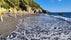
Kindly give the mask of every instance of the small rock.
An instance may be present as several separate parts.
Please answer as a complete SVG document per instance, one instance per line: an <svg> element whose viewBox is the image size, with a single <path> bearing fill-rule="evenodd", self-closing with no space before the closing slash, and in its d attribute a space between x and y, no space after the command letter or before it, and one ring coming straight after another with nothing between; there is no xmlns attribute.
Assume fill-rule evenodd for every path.
<svg viewBox="0 0 71 40"><path fill-rule="evenodd" d="M47 39L47 37L43 37L40 39Z"/></svg>
<svg viewBox="0 0 71 40"><path fill-rule="evenodd" d="M16 37L22 40L28 40L26 37L22 36L20 36Z"/></svg>
<svg viewBox="0 0 71 40"><path fill-rule="evenodd" d="M6 38L4 37L0 37L0 40L6 40Z"/></svg>
<svg viewBox="0 0 71 40"><path fill-rule="evenodd" d="M59 38L60 37L55 37L54 40L58 40Z"/></svg>
<svg viewBox="0 0 71 40"><path fill-rule="evenodd" d="M30 39L33 40L41 40L39 39Z"/></svg>
<svg viewBox="0 0 71 40"><path fill-rule="evenodd" d="M66 39L69 40L71 40L71 38Z"/></svg>
<svg viewBox="0 0 71 40"><path fill-rule="evenodd" d="M17 35L16 33L11 33L8 37L11 39L15 38Z"/></svg>

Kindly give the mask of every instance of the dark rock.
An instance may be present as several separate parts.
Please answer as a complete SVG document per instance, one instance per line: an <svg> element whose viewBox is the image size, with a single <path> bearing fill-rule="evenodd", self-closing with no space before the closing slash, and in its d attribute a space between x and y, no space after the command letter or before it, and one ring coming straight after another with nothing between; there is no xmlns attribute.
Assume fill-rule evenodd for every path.
<svg viewBox="0 0 71 40"><path fill-rule="evenodd" d="M30 39L33 40L41 40L39 39Z"/></svg>
<svg viewBox="0 0 71 40"><path fill-rule="evenodd" d="M42 13L46 14L50 13L46 10L42 10Z"/></svg>
<svg viewBox="0 0 71 40"><path fill-rule="evenodd" d="M11 33L9 36L10 39L12 39L16 37L18 35L15 33Z"/></svg>
<svg viewBox="0 0 71 40"><path fill-rule="evenodd" d="M49 39L50 39L50 37L46 37Z"/></svg>
<svg viewBox="0 0 71 40"><path fill-rule="evenodd" d="M32 32L29 31L27 29L25 33L28 34Z"/></svg>
<svg viewBox="0 0 71 40"><path fill-rule="evenodd" d="M57 29L55 26L54 29Z"/></svg>
<svg viewBox="0 0 71 40"><path fill-rule="evenodd" d="M63 14L62 13L58 13L58 15L62 16Z"/></svg>
<svg viewBox="0 0 71 40"><path fill-rule="evenodd" d="M40 39L47 39L47 37L43 37Z"/></svg>
<svg viewBox="0 0 71 40"><path fill-rule="evenodd" d="M23 36L19 36L16 38L20 38L22 40L29 40L25 37Z"/></svg>
<svg viewBox="0 0 71 40"><path fill-rule="evenodd" d="M68 35L70 31L64 31L64 34L67 35Z"/></svg>
<svg viewBox="0 0 71 40"><path fill-rule="evenodd" d="M66 39L69 40L71 40L71 38Z"/></svg>
<svg viewBox="0 0 71 40"><path fill-rule="evenodd" d="M58 40L59 38L60 37L55 37L54 40Z"/></svg>
<svg viewBox="0 0 71 40"><path fill-rule="evenodd" d="M6 38L4 37L0 37L0 40L6 40Z"/></svg>

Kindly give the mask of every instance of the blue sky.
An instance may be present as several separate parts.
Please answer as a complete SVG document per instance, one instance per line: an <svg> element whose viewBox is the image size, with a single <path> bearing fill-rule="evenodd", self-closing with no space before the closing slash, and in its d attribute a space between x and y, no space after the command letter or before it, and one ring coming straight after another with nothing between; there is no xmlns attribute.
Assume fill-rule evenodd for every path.
<svg viewBox="0 0 71 40"><path fill-rule="evenodd" d="M71 0L35 0L36 3L37 1L38 5L39 3L42 8L52 12L71 12Z"/></svg>

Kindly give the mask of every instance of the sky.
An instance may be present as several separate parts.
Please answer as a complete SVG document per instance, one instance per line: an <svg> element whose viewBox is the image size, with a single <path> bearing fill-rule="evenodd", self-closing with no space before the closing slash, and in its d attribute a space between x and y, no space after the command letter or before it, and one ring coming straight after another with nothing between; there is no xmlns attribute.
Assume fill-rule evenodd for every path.
<svg viewBox="0 0 71 40"><path fill-rule="evenodd" d="M51 12L71 12L71 0L35 0L35 2L37 2L42 8Z"/></svg>

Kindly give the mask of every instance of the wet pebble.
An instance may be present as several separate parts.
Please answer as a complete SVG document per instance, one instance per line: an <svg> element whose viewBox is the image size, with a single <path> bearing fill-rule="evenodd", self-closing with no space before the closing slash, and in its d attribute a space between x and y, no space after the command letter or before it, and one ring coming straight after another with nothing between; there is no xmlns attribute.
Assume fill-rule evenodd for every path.
<svg viewBox="0 0 71 40"><path fill-rule="evenodd" d="M30 39L33 40L41 40L39 39Z"/></svg>
<svg viewBox="0 0 71 40"><path fill-rule="evenodd" d="M18 35L20 36L16 37L19 38L21 40L28 40L26 37Z"/></svg>
<svg viewBox="0 0 71 40"><path fill-rule="evenodd" d="M6 37L4 37L0 36L0 40L6 40Z"/></svg>
<svg viewBox="0 0 71 40"><path fill-rule="evenodd" d="M7 37L11 39L12 39L16 37L17 35L17 34L13 32L14 33L12 33Z"/></svg>
<svg viewBox="0 0 71 40"><path fill-rule="evenodd" d="M69 40L71 40L71 38L66 39Z"/></svg>

